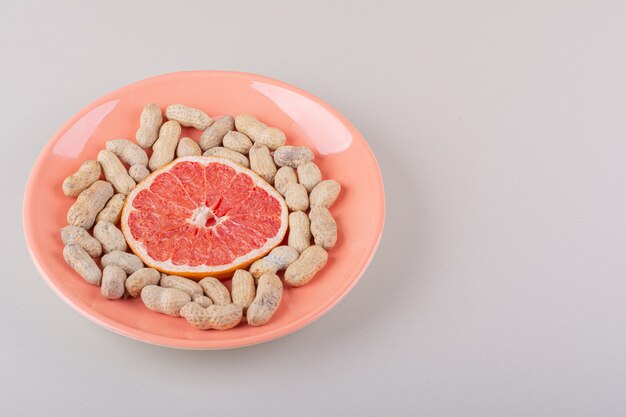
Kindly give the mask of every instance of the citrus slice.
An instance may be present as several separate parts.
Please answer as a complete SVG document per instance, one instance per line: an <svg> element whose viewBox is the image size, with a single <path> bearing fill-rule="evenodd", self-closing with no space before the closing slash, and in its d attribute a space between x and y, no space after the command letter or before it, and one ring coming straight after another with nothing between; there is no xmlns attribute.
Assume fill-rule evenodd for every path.
<svg viewBox="0 0 626 417"><path fill-rule="evenodd" d="M255 173L228 160L214 157L190 156L177 159L151 174L131 191L125 202L121 219L122 230L131 249L147 265L168 274L174 274L192 278L211 276L223 278L230 276L236 269L244 268L252 262L268 253L281 242L287 229L288 209L282 196L270 185Z"/></svg>

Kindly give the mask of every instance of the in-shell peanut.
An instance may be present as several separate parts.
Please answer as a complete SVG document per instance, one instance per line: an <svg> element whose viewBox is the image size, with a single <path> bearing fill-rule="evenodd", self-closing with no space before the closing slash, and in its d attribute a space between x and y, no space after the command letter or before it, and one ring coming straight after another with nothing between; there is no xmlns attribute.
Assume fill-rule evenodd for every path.
<svg viewBox="0 0 626 417"><path fill-rule="evenodd" d="M122 232L112 223L105 221L99 221L95 226L93 232L95 238L100 242L105 253L109 253L113 251L127 251L127 244Z"/></svg>
<svg viewBox="0 0 626 417"><path fill-rule="evenodd" d="M146 166L140 165L134 165L129 168L129 175L138 183L144 180L150 173L150 172Z"/></svg>
<svg viewBox="0 0 626 417"><path fill-rule="evenodd" d="M277 172L277 168L274 163L269 150L266 146L257 142L249 149L250 168L270 184L273 184Z"/></svg>
<svg viewBox="0 0 626 417"><path fill-rule="evenodd" d="M329 208L335 202L339 195L341 191L341 185L337 181L333 180L326 180L322 181L314 187L309 196L310 204L310 208L320 207L324 207Z"/></svg>
<svg viewBox="0 0 626 417"><path fill-rule="evenodd" d="M88 160L83 162L77 171L64 180L62 186L63 193L67 196L71 197L75 197L88 188L101 177L101 167L98 161Z"/></svg>
<svg viewBox="0 0 626 417"><path fill-rule="evenodd" d="M158 270L151 268L140 268L129 276L128 277L125 282L125 287L129 294L133 297L138 297L145 286L152 285L158 285L161 278L161 276Z"/></svg>
<svg viewBox="0 0 626 417"><path fill-rule="evenodd" d="M163 275L160 281L160 286L166 288L175 288L185 292L189 294L192 298L203 295L203 290L201 286L196 282L189 279L177 276L171 275Z"/></svg>
<svg viewBox="0 0 626 417"><path fill-rule="evenodd" d="M202 295L193 298L193 302L197 303L199 305L204 308L206 308L213 304L212 300L209 297Z"/></svg>
<svg viewBox="0 0 626 417"><path fill-rule="evenodd" d="M96 218L96 222L101 221L106 221L115 224L119 223L124 202L126 197L122 194L114 194L109 200L106 204L104 208L97 214Z"/></svg>
<svg viewBox="0 0 626 417"><path fill-rule="evenodd" d="M252 263L249 270L253 277L258 279L262 275L268 272L275 273L286 268L298 259L299 255L297 250L289 246L278 246L271 251L268 255Z"/></svg>
<svg viewBox="0 0 626 417"><path fill-rule="evenodd" d="M136 183L128 174L128 173L118 157L113 152L106 150L101 150L98 154L98 161L102 167L105 177L113 186L117 192L126 195L135 187Z"/></svg>
<svg viewBox="0 0 626 417"><path fill-rule="evenodd" d="M274 186L279 193L284 196L289 186L293 183L298 183L297 173L295 169L291 167L286 166L278 169L274 179Z"/></svg>
<svg viewBox="0 0 626 417"><path fill-rule="evenodd" d="M256 293L255 286L255 282L253 276L248 271L242 270L238 270L233 274L231 290L233 303L241 305L245 309L253 302Z"/></svg>
<svg viewBox="0 0 626 417"><path fill-rule="evenodd" d="M288 186L284 196L286 204L291 211L306 211L309 206L309 199L307 191L303 184L293 183Z"/></svg>
<svg viewBox="0 0 626 417"><path fill-rule="evenodd" d="M311 224L310 225L310 229L314 239L315 244L325 249L331 248L336 244L337 238L337 225L330 211L325 207L316 207L310 210L309 216Z"/></svg>
<svg viewBox="0 0 626 417"><path fill-rule="evenodd" d="M200 156L202 152L198 144L192 139L188 137L184 137L180 139L177 147L176 154L178 158L188 156Z"/></svg>
<svg viewBox="0 0 626 417"><path fill-rule="evenodd" d="M109 182L98 180L80 194L75 202L70 208L67 215L68 224L84 228L89 229L93 226L96 216L104 207L107 202L113 195L113 188Z"/></svg>
<svg viewBox="0 0 626 417"><path fill-rule="evenodd" d="M304 250L297 260L287 267L284 276L284 282L293 287L299 287L305 285L314 277L316 273L324 267L328 259L328 254L322 247L313 245Z"/></svg>
<svg viewBox="0 0 626 417"><path fill-rule="evenodd" d="M252 142L245 134L235 131L230 131L223 137L222 141L223 147L243 154L247 154L252 146Z"/></svg>
<svg viewBox="0 0 626 417"><path fill-rule="evenodd" d="M153 153L149 160L148 167L153 171L169 163L174 159L179 137L182 131L179 123L173 120L170 120L161 126L158 139L156 141L153 146Z"/></svg>
<svg viewBox="0 0 626 417"><path fill-rule="evenodd" d="M101 282L102 273L95 262L83 248L76 244L69 244L64 247L63 254L64 258L68 265L74 269L85 281L92 285L99 286Z"/></svg>
<svg viewBox="0 0 626 417"><path fill-rule="evenodd" d="M297 211L289 214L288 220L289 224L288 245L301 253L310 246L311 234L309 217L302 211Z"/></svg>
<svg viewBox="0 0 626 417"><path fill-rule="evenodd" d="M159 106L153 103L145 105L140 117L140 126L136 133L136 137L137 141L142 148L150 148L158 138L159 130L162 124L162 114Z"/></svg>
<svg viewBox="0 0 626 417"><path fill-rule="evenodd" d="M180 315L186 319L191 326L197 329L204 330L212 329L219 330L225 330L233 328L239 324L243 316L243 306L231 303L224 305L211 305L206 308L204 308L195 302L190 302L183 307L180 311Z"/></svg>
<svg viewBox="0 0 626 417"><path fill-rule="evenodd" d="M246 168L249 168L249 162L246 156L232 150L217 146L209 149L202 155L209 156L225 158Z"/></svg>
<svg viewBox="0 0 626 417"><path fill-rule="evenodd" d="M61 237L64 244L76 244L86 251L91 257L99 257L102 253L102 246L98 240L90 235L88 231L81 227L67 225L61 229Z"/></svg>
<svg viewBox="0 0 626 417"><path fill-rule="evenodd" d="M112 251L105 255L101 259L101 263L103 267L113 264L120 266L127 274L132 274L138 270L144 267L143 263L140 258L135 255L126 252L118 251Z"/></svg>
<svg viewBox="0 0 626 417"><path fill-rule="evenodd" d="M302 164L313 161L314 157L313 152L309 148L302 146L282 146L274 151L274 161L278 167L288 166L295 168Z"/></svg>
<svg viewBox="0 0 626 417"><path fill-rule="evenodd" d="M230 294L227 288L217 279L213 277L205 277L197 283L203 288L204 294L210 298L214 304L219 305L225 305L231 303L231 299Z"/></svg>
<svg viewBox="0 0 626 417"><path fill-rule="evenodd" d="M248 324L252 326L260 326L267 323L278 309L282 300L283 286L278 276L274 273L265 273L259 278L255 299L248 308L246 315Z"/></svg>
<svg viewBox="0 0 626 417"><path fill-rule="evenodd" d="M186 304L191 302L191 297L186 293L180 290L173 288L165 288L154 285L147 285L141 291L141 298L144 304L149 310L160 313L169 315L175 317L180 317L180 311Z"/></svg>
<svg viewBox="0 0 626 417"><path fill-rule="evenodd" d="M298 182L306 188L309 193L316 185L321 182L322 178L321 172L319 168L315 163L311 162L306 162L306 163L299 165L297 169Z"/></svg>
<svg viewBox="0 0 626 417"><path fill-rule="evenodd" d="M108 299L114 300L120 298L124 295L125 283L127 276L123 269L116 265L109 265L104 268L102 275L101 290L101 295Z"/></svg>
<svg viewBox="0 0 626 417"><path fill-rule="evenodd" d="M253 116L245 114L241 114L235 117L235 126L238 131L243 133L249 137L252 141L260 143L266 146L271 150L274 150L283 145L286 140L285 134L280 130L276 128L271 128L261 122Z"/></svg>
<svg viewBox="0 0 626 417"><path fill-rule="evenodd" d="M173 104L166 107L165 114L168 120L173 120L177 122L182 126L188 127L192 127L196 129L203 130L207 129L213 122L213 121L205 112L182 104Z"/></svg>
<svg viewBox="0 0 626 417"><path fill-rule="evenodd" d="M202 133L199 142L200 148L204 151L216 146L220 146L225 135L230 131L234 129L234 118L231 116L224 116L215 120L213 124Z"/></svg>
<svg viewBox="0 0 626 417"><path fill-rule="evenodd" d="M110 140L106 142L106 149L113 153L122 161L129 165L129 166L138 165L146 166L148 162L148 157L145 151L135 143L127 139L116 139L114 140Z"/></svg>

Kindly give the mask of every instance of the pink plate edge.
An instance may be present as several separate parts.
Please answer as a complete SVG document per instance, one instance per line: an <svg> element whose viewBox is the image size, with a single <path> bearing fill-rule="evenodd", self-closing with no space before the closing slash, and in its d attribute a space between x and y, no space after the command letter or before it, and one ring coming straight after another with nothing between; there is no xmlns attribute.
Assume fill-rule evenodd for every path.
<svg viewBox="0 0 626 417"><path fill-rule="evenodd" d="M109 330L138 341L162 347L190 350L217 350L246 347L268 342L290 334L309 325L324 315L334 307L351 291L367 269L378 249L384 229L386 213L386 201L383 181L379 165L368 143L346 117L323 100L316 96L290 84L268 77L251 73L232 71L203 70L181 71L157 75L136 81L119 88L86 105L58 129L39 154L35 163L29 175L24 195L23 206L23 226L25 238L29 253L37 269L49 287L74 310L89 320ZM112 324L108 320L102 319L80 307L69 297L59 290L41 266L30 245L30 241L36 239L36 233L26 214L30 209L30 196L33 192L33 179L36 173L41 169L42 157L47 154L57 138L86 113L120 91L137 84L156 78L188 75L206 73L247 78L271 83L293 91L312 100L325 108L358 135L364 143L377 170L377 177L381 193L380 208L382 215L379 234L368 259L357 273L355 279L329 304L305 320L298 320L265 336L265 339L252 342L229 343L228 345L202 346L191 346L187 345L190 341L152 334L138 329L127 330L125 325L116 322Z"/></svg>

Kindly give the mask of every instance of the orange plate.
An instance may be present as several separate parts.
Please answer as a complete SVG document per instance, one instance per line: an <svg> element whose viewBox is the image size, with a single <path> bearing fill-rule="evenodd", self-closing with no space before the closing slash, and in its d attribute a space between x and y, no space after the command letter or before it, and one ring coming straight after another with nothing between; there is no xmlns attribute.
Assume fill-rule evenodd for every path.
<svg viewBox="0 0 626 417"><path fill-rule="evenodd" d="M137 340L169 347L192 349L214 349L240 347L264 342L286 335L307 325L323 315L346 295L365 271L379 243L383 228L385 207L382 178L374 156L359 132L339 113L317 97L285 83L253 74L211 71L196 71L167 74L136 82L115 91L90 104L69 120L54 136L42 151L31 172L24 197L24 228L27 243L34 261L44 279L59 296L80 313L101 326ZM289 145L305 145L312 148L324 177L340 181L343 191L331 210L338 224L339 233L337 246L330 250L328 263L312 282L302 288L286 288L279 310L267 325L256 328L243 324L228 331L201 331L191 328L183 319L169 317L146 310L139 299L110 301L102 297L99 288L87 284L63 261L59 229L66 224L66 213L74 200L63 195L61 188L62 180L76 170L82 161L96 158L98 151L104 148L106 140L114 138L134 138L142 108L148 102L158 103L163 110L170 103L181 103L202 109L212 116L245 113L254 115L264 122L284 130ZM198 139L201 132L184 128L183 135Z"/></svg>

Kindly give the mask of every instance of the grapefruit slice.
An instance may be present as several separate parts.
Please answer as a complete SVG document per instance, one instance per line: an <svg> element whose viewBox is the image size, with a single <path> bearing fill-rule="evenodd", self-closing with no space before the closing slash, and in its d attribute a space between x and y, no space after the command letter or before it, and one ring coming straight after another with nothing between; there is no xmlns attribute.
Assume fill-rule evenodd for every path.
<svg viewBox="0 0 626 417"><path fill-rule="evenodd" d="M151 174L133 189L126 199L121 218L122 231L131 249L147 265L167 274L172 274L193 278L211 276L225 279L237 269L244 268L257 259L268 253L282 241L288 226L288 209L282 196L270 185L252 171L223 158L196 156L190 156L177 159Z"/></svg>

